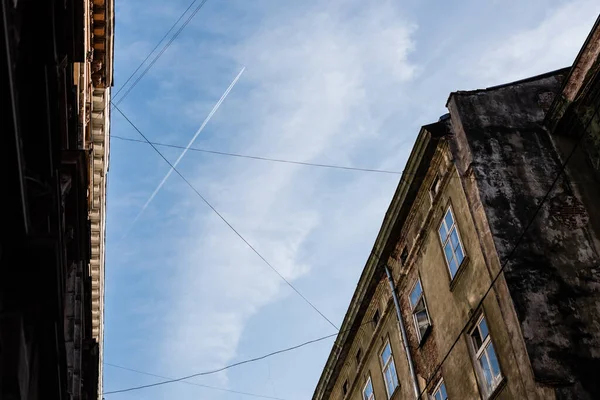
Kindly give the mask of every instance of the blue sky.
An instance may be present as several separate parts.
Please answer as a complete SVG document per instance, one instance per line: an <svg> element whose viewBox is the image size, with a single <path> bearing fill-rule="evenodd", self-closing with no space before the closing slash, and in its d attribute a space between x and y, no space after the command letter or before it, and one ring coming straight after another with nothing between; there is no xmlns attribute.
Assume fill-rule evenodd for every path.
<svg viewBox="0 0 600 400"><path fill-rule="evenodd" d="M596 0L466 1L460 2L408 1L208 1L184 31L119 107L151 140L185 146L242 67L247 69L196 141L194 147L302 161L402 171L420 126L438 120L450 91L488 87L570 65L600 11ZM175 173L128 232L135 217L170 167L147 145L111 139L107 229L105 339L105 362L155 374L176 377L219 367L329 334L335 331L250 250L198 197ZM329 318L340 325L398 180L399 176L306 167L190 152L180 162L178 168L248 241ZM332 344L332 339L208 377L192 379L197 383L291 400L310 399ZM191 1L176 1L116 1L115 88L119 88ZM140 391L110 395L106 399L248 399L252 397L176 383ZM105 391L156 382L156 378L105 366ZM138 135L117 112L112 113L111 134L139 139ZM174 163L182 150L159 148Z"/></svg>

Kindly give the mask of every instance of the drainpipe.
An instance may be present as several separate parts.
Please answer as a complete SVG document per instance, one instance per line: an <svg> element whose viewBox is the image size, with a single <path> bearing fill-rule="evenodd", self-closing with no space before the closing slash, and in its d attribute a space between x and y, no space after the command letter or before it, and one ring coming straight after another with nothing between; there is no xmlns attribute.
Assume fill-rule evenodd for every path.
<svg viewBox="0 0 600 400"><path fill-rule="evenodd" d="M403 344L408 363L409 368L412 380L415 399L418 399L420 394L419 386L410 350L408 343L407 336L401 313L399 300L397 294L395 286L391 272L388 266L384 265L385 272L386 272L393 298L397 315L399 328L401 333L401 341Z"/></svg>

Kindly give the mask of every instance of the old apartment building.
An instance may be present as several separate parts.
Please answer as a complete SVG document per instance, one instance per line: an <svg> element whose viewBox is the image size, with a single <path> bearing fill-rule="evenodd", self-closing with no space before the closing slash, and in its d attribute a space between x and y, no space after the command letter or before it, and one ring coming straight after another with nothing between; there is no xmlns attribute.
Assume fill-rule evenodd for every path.
<svg viewBox="0 0 600 400"><path fill-rule="evenodd" d="M436 122L422 127L358 283L341 328L314 393L313 400L458 399L600 399L600 241L600 76L600 29L598 20L572 67L488 89L453 92L446 103L449 113Z"/></svg>
<svg viewBox="0 0 600 400"><path fill-rule="evenodd" d="M0 149L3 212L0 227L0 399L23 400L52 399L95 400L101 397L104 309L104 247L107 175L109 158L110 92L113 82L114 0L71 0L39 2L24 0L2 2L1 34L2 138Z"/></svg>

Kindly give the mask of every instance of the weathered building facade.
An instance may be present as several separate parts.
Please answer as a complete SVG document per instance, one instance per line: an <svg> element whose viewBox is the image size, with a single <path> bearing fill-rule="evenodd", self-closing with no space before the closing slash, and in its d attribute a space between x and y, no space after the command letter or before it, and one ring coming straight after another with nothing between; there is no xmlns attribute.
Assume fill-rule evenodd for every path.
<svg viewBox="0 0 600 400"><path fill-rule="evenodd" d="M3 210L1 223L0 262L0 399L97 399L101 395L104 285L104 244L106 197L106 176L108 169L110 90L112 85L114 14L114 0L76 0L37 2L27 0L15 2L2 1L2 70L2 142L0 146Z"/></svg>
<svg viewBox="0 0 600 400"><path fill-rule="evenodd" d="M597 112L600 105L600 28L597 22L572 67L489 89L451 93L447 103L449 114L421 129L337 337L313 396L313 400L340 399L535 399L600 399L600 306L600 167L600 119Z"/></svg>

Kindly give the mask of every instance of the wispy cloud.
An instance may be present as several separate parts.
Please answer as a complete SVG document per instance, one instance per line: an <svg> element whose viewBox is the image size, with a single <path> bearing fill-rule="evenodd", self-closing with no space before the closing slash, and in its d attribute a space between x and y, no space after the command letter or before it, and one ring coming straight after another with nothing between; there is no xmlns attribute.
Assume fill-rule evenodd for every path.
<svg viewBox="0 0 600 400"><path fill-rule="evenodd" d="M404 19L397 10L387 5L356 9L354 13L335 13L328 9L294 10L266 17L260 27L236 44L220 51L238 64L247 64L243 91L237 91L234 102L228 103L227 121L221 121L220 130L239 148L303 160L326 159L339 160L354 152L360 155L360 143L376 136L381 122L393 109L391 103L401 95L403 84L411 79L415 70L408 58L414 46L411 37L415 29L414 24L398 23ZM236 356L238 343L249 319L266 304L294 294L282 286L282 281L218 220L207 214L203 207L196 207L189 218L185 237L179 244L181 257L173 264L179 266L173 271L174 305L169 317L172 328L164 343L163 359L173 368L202 368L222 365ZM306 257L307 239L323 230L331 204L321 204L321 196L354 182L353 177L304 170L294 166L277 166L235 161L216 162L209 175L205 169L187 169L196 184L226 217L287 279L297 281L312 271L311 259ZM336 208L347 217L364 206L363 199L347 199ZM315 312L305 333L309 338L328 329ZM315 300L317 306L330 310L327 304L319 303L326 295ZM330 237L326 246L335 246L336 238ZM301 303L296 307L309 307Z"/></svg>
<svg viewBox="0 0 600 400"><path fill-rule="evenodd" d="M220 150L294 160L401 170L420 126L433 121L444 112L443 103L451 90L489 86L567 65L575 55L599 10L592 0L560 1L537 0L534 5L502 2L494 6L475 1L440 11L431 10L430 5L412 6L404 13L395 2L210 2L125 102L125 110L152 140L187 144L190 133L201 123L234 74L245 64L244 76L198 139L199 145ZM303 302L178 179L170 179L135 227L121 253L109 255L121 279L106 287L113 302L109 336L120 340L108 344L110 362L175 376L222 366L239 357L250 357L331 332L331 327ZM325 314L339 324L398 180L395 176L318 169L196 154L188 154L178 167L241 234ZM271 361L272 369L257 365L203 382L223 386L232 378L235 389L259 391L292 399L307 399L328 353L327 343ZM169 168L143 144L114 142L111 152L112 194L136 192L112 214L109 229L119 237L123 216L136 212ZM183 385L156 390L151 398L185 398L190 389ZM121 47L124 61L143 57L134 44ZM124 21L135 22L135 8L125 5ZM124 136L132 134L115 120L112 131ZM141 41L134 35L138 48L152 48L152 40ZM181 152L164 150L169 160L176 160ZM170 9L168 15L167 27L179 13ZM510 15L525 15L518 25ZM285 397L273 389L285 387ZM538 15L544 4L549 13ZM261 386L270 379L278 384ZM138 29L152 31L146 24Z"/></svg>
<svg viewBox="0 0 600 400"><path fill-rule="evenodd" d="M474 64L475 68L469 71L495 84L499 84L532 76L571 65L580 47L581 47L600 11L600 3L594 0L579 0L563 3L546 12L546 17L535 27L518 31L506 37L498 38L496 43L491 43L488 49L481 54L479 60Z"/></svg>

